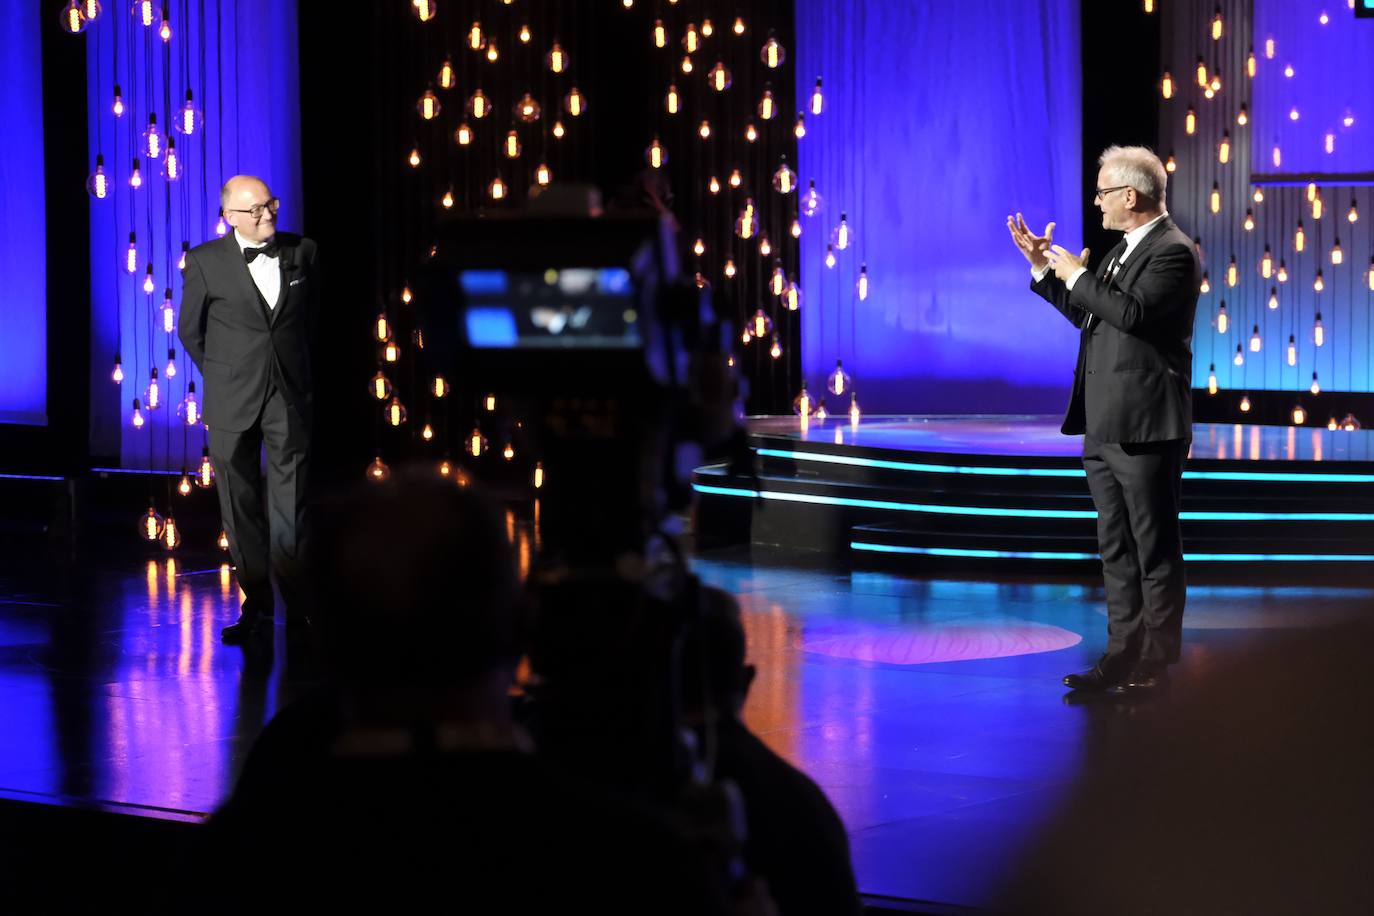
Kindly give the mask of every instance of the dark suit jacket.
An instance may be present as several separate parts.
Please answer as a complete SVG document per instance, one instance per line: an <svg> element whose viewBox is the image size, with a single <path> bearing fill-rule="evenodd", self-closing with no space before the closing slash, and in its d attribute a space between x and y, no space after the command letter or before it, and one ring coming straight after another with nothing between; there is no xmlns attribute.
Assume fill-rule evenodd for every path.
<svg viewBox="0 0 1374 916"><path fill-rule="evenodd" d="M1167 216L1144 237L1110 281L1101 279L1108 265L1125 250L1125 239L1103 260L1097 273L1083 274L1071 290L1051 272L1030 286L1082 330L1071 398L1061 430L1066 434L1085 433L1103 443L1139 443L1192 437L1192 332L1201 276L1200 263L1192 241Z"/></svg>
<svg viewBox="0 0 1374 916"><path fill-rule="evenodd" d="M207 426L228 431L245 431L256 422L266 397L269 380L274 380L287 400L307 422L311 415L312 392L310 346L318 319L319 282L316 243L296 234L277 232L282 287L275 308L268 309L251 276L243 254L232 233L191 249L187 254L178 331L182 344L204 377L204 421Z"/></svg>

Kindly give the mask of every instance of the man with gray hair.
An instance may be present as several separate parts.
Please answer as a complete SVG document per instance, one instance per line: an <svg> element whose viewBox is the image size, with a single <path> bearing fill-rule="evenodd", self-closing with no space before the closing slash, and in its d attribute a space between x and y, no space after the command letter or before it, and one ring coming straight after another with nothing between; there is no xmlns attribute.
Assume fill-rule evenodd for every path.
<svg viewBox="0 0 1374 916"><path fill-rule="evenodd" d="M243 175L230 178L221 191L222 212L234 231L227 236L198 245L187 253L178 331L184 347L204 377L204 421L209 431L209 451L217 482L221 514L239 584L245 596L239 621L221 631L224 643L239 644L270 636L275 604L269 570L275 571L286 607L289 644L302 644L308 621L308 591L302 573L313 391L310 346L318 314L319 277L315 242L276 229L279 201L260 178ZM266 446L268 513L264 513L261 453Z"/></svg>
<svg viewBox="0 0 1374 916"><path fill-rule="evenodd" d="M1053 242L1053 221L1037 237L1019 212L1007 222L1013 241L1030 263L1034 290L1081 330L1078 360L1062 433L1083 436L1083 462L1097 513L1097 528L1108 606L1108 646L1091 670L1065 676L1064 684L1074 690L1150 691L1161 685L1167 666L1179 658L1186 589L1179 515L1182 470L1192 438L1191 339L1202 270L1192 240L1172 222L1165 208L1167 172L1157 156L1147 148L1111 146L1101 154L1094 200L1102 212L1102 227L1126 233L1094 272L1087 269L1088 249L1076 256Z"/></svg>

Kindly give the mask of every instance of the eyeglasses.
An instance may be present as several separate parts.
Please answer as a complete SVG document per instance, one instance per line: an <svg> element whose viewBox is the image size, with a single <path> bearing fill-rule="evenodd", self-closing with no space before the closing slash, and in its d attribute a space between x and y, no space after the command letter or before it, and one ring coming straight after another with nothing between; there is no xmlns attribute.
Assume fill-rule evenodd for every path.
<svg viewBox="0 0 1374 916"><path fill-rule="evenodd" d="M230 212L247 213L255 220L259 220L263 217L264 213L269 211L275 216L279 209L281 204L280 200L274 197L263 203L255 205L247 209L234 209L226 208L225 213Z"/></svg>
<svg viewBox="0 0 1374 916"><path fill-rule="evenodd" d="M1105 189L1099 188L1095 188L1094 200L1099 200L1104 199L1106 195L1116 191L1132 187L1132 186L1127 185L1117 186Z"/></svg>

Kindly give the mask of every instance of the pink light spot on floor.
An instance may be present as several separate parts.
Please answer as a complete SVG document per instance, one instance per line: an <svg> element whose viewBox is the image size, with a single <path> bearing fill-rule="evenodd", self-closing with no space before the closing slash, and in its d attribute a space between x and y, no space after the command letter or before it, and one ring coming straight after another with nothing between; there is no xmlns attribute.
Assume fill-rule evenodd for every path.
<svg viewBox="0 0 1374 916"><path fill-rule="evenodd" d="M798 639L798 647L804 651L849 660L900 665L913 665L1017 656L1048 652L1068 648L1082 641L1081 635L1052 625L1021 622L1002 624L939 624L902 627L859 627L842 632L803 633Z"/></svg>

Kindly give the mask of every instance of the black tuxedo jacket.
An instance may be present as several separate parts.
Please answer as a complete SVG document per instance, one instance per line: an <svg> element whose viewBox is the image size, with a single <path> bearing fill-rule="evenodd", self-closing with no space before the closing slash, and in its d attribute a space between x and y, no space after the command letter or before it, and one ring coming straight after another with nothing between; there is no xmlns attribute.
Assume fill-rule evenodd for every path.
<svg viewBox="0 0 1374 916"><path fill-rule="evenodd" d="M310 345L318 321L319 278L317 268L317 248L313 241L291 233L277 232L281 278L280 296L274 308L269 309L252 278L239 245L232 233L194 248L187 253L178 331L184 348L204 376L204 421L208 427L230 431L245 431L256 422L266 397L269 380L274 380L287 400L307 422L311 416L312 393Z"/></svg>
<svg viewBox="0 0 1374 916"><path fill-rule="evenodd" d="M1125 239L1104 258L1097 272L1082 275L1071 290L1051 272L1031 286L1082 332L1070 403L1061 429L1065 434L1087 434L1103 443L1135 443L1192 438L1192 333L1201 276L1200 262L1191 239L1166 216L1144 237L1110 280L1102 279L1111 262L1125 250Z"/></svg>

